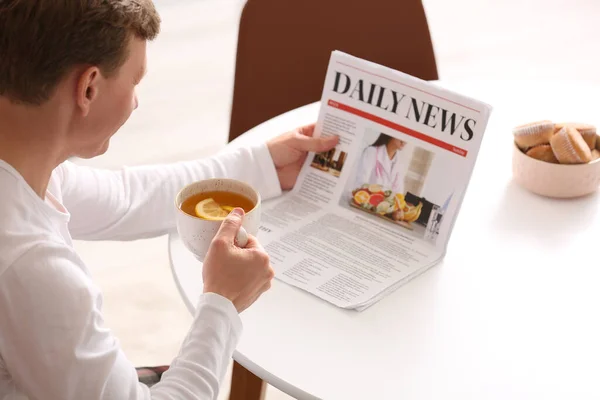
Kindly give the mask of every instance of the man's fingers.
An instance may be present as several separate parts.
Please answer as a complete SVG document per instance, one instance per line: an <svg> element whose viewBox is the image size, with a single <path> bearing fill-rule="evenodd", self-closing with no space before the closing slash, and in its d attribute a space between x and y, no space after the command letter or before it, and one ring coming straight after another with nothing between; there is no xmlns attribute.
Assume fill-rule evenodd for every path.
<svg viewBox="0 0 600 400"><path fill-rule="evenodd" d="M338 144L339 140L339 136L334 136L314 138L309 136L298 134L295 138L295 147L299 150L309 152L322 152L330 150Z"/></svg>
<svg viewBox="0 0 600 400"><path fill-rule="evenodd" d="M264 285L253 295L251 299L250 304L254 304L261 296L271 288L271 281L270 281Z"/></svg>
<svg viewBox="0 0 600 400"><path fill-rule="evenodd" d="M250 234L248 234L248 239L245 249L255 249L264 250L263 246L260 244L256 237Z"/></svg>
<svg viewBox="0 0 600 400"><path fill-rule="evenodd" d="M314 131L316 124L314 123L311 124L307 125L301 127L297 129L299 133L305 136L313 137Z"/></svg>
<svg viewBox="0 0 600 400"><path fill-rule="evenodd" d="M220 228L215 238L223 238L229 242L233 243L236 236L242 224L244 215L244 210L240 208L235 208L226 218L222 223Z"/></svg>
<svg viewBox="0 0 600 400"><path fill-rule="evenodd" d="M253 303L259 299L262 295L270 289L272 285L272 281L270 280L264 284L253 297Z"/></svg>
<svg viewBox="0 0 600 400"><path fill-rule="evenodd" d="M272 285L272 281L270 280L262 286L260 290L261 294L264 293L270 289Z"/></svg>

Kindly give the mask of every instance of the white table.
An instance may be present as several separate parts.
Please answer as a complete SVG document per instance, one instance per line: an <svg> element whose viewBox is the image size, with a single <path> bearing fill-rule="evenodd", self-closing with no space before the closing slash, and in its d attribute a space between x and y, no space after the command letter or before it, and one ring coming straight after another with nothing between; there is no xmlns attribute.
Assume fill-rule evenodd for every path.
<svg viewBox="0 0 600 400"><path fill-rule="evenodd" d="M482 81L447 83L442 85L483 100L494 107L472 179L443 262L362 313L341 310L305 292L275 280L272 289L242 315L245 331L234 357L236 361L272 385L297 398L306 399L504 399L600 399L600 223L599 194L568 201L551 200L526 192L511 181L511 126L539 119L579 121L600 125L600 87L571 83ZM168 244L174 275L186 304L191 310L201 292L201 267L173 233ZM318 104L312 104L278 117L246 133L235 145L261 140L317 119Z"/></svg>

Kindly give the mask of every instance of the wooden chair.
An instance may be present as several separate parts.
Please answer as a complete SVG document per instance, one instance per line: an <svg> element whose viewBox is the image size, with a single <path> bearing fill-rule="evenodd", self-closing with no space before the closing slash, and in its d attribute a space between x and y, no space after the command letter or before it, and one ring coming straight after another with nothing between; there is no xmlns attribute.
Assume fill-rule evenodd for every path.
<svg viewBox="0 0 600 400"><path fill-rule="evenodd" d="M320 100L327 66L332 50L339 50L427 80L434 80L438 78L436 63L428 26L421 0L247 0L240 19L234 87L229 136L230 141L257 125L280 114L306 104Z"/></svg>
<svg viewBox="0 0 600 400"><path fill-rule="evenodd" d="M427 80L434 80L438 78L436 63L428 26L421 0L247 0L242 13L239 28L233 99L231 113L229 142L255 126L280 114L306 104L320 100L329 59L333 50L339 50ZM264 397L265 383L239 364L234 363L230 400L258 400Z"/></svg>

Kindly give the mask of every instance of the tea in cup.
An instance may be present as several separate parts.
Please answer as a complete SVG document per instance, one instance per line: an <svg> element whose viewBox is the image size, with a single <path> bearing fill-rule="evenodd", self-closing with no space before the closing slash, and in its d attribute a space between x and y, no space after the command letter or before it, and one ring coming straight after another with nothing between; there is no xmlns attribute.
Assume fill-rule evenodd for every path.
<svg viewBox="0 0 600 400"><path fill-rule="evenodd" d="M235 243L241 247L245 246L247 239L247 233L254 235L259 234L261 203L260 195L256 190L246 183L232 179L209 179L190 184L183 188L177 195L175 200L177 229L180 237L187 249L193 253L196 258L202 261L206 255L213 239L217 233L223 221L234 208L242 208L246 212L242 226Z"/></svg>

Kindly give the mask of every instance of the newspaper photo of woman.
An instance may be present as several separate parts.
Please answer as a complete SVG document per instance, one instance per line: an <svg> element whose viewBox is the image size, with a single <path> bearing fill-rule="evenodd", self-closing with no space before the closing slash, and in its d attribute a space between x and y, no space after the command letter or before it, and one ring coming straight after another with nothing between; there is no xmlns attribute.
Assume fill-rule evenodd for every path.
<svg viewBox="0 0 600 400"><path fill-rule="evenodd" d="M422 237L424 228L415 224L422 212L423 202L411 192L407 199L411 185L406 178L413 160L415 151L421 148L403 138L395 137L385 134L378 130L366 129L361 150L354 165L354 173L348 180L343 194L340 198L340 205L351 210L369 214L373 216L396 224L416 233L417 237Z"/></svg>
<svg viewBox="0 0 600 400"><path fill-rule="evenodd" d="M353 187L359 187L364 184L378 184L396 193L404 193L404 178L410 159L411 152L408 148L407 142L400 139L394 138L381 132L375 142L363 150L358 166Z"/></svg>

